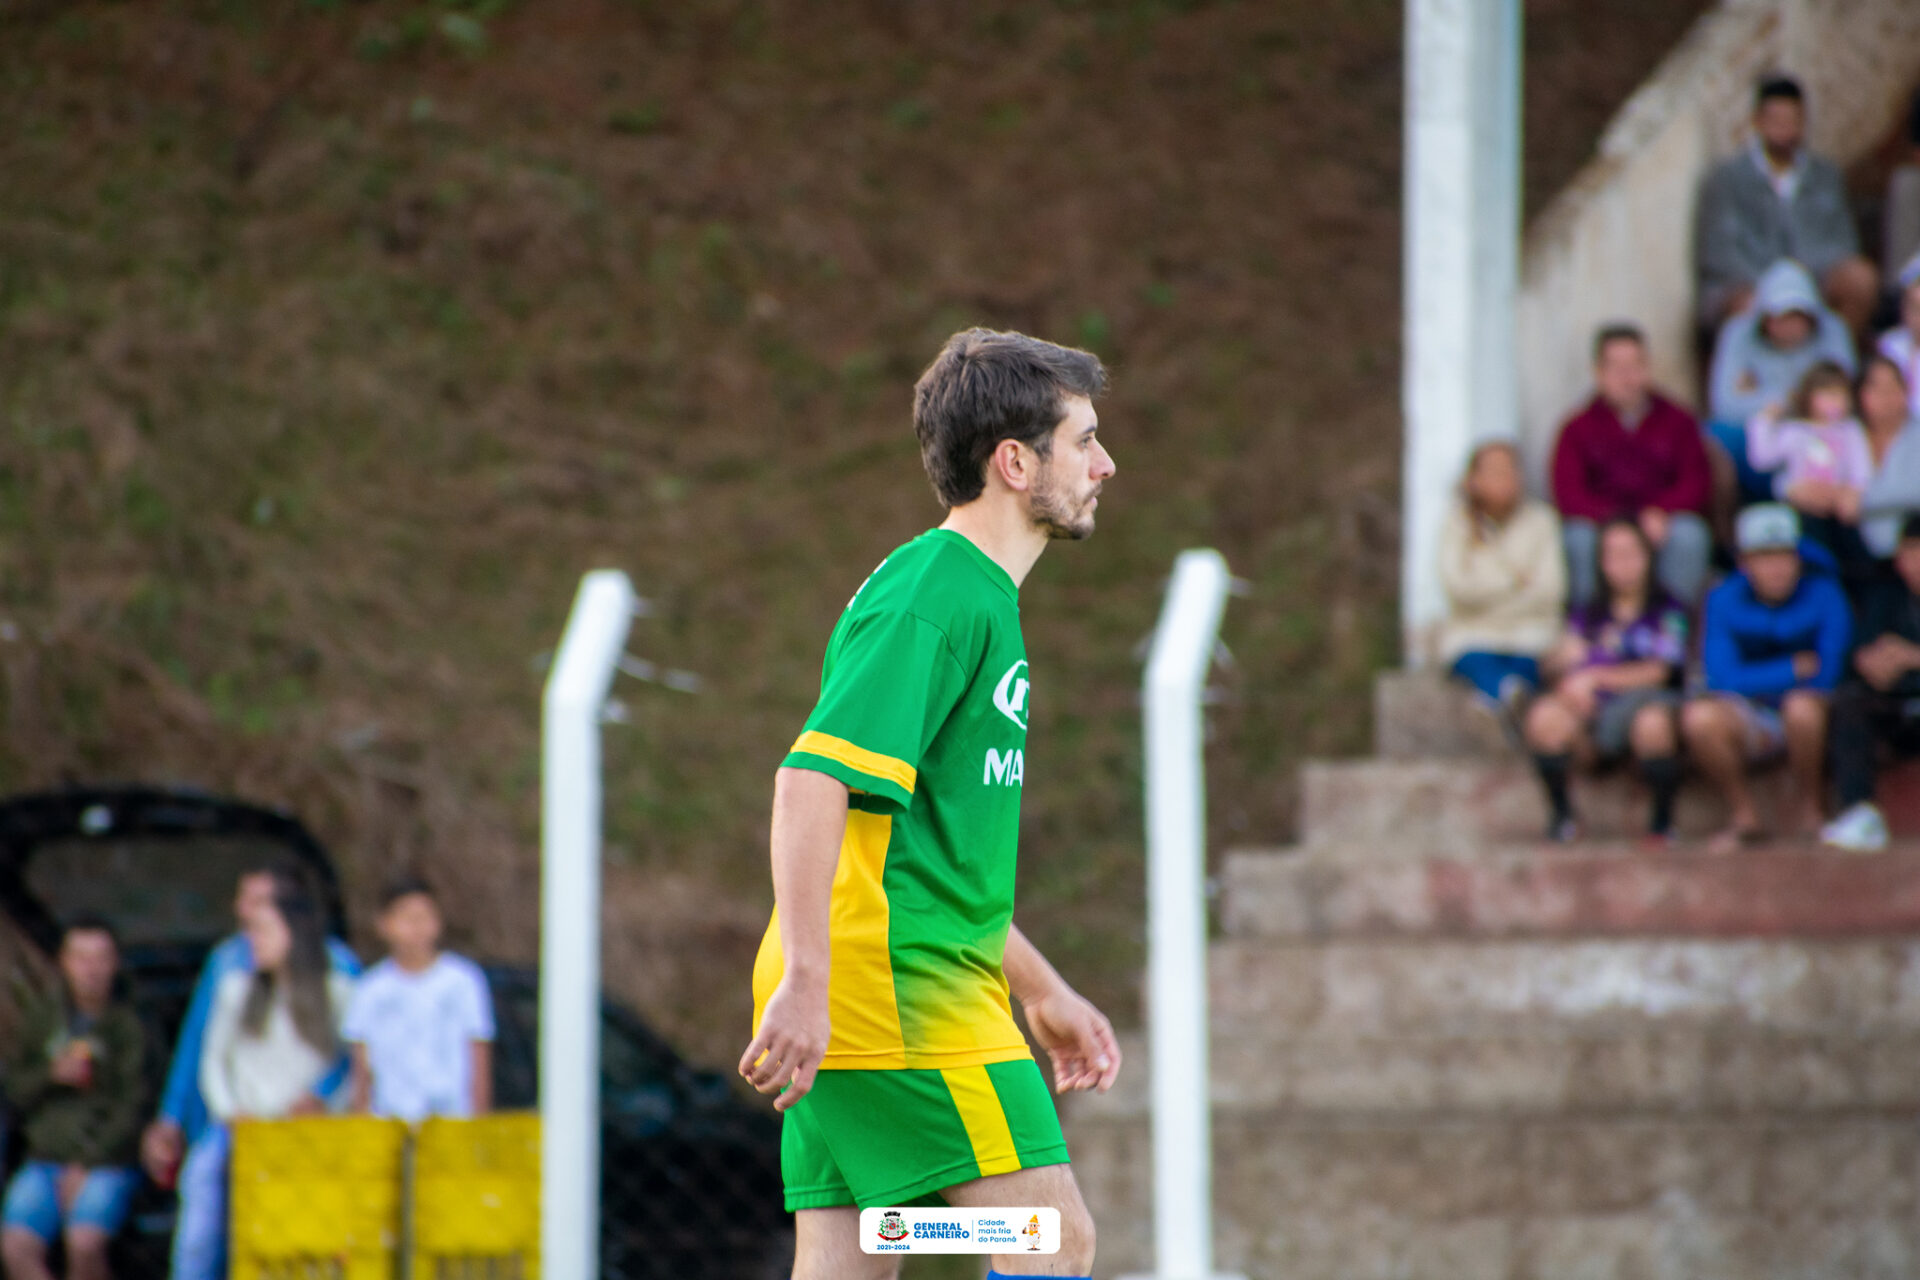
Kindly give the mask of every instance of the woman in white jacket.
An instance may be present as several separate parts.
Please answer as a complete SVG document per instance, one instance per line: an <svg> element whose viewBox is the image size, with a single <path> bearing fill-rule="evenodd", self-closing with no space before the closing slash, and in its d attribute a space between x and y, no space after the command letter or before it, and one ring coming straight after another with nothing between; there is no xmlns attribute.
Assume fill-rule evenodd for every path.
<svg viewBox="0 0 1920 1280"><path fill-rule="evenodd" d="M1455 676L1466 681L1495 709L1511 710L1539 687L1539 659L1553 647L1561 633L1565 615L1567 580L1558 515L1548 504L1526 496L1517 447L1510 441L1487 441L1474 448L1460 487L1460 501L1449 511L1441 531L1438 574L1450 608L1439 632L1440 654Z"/></svg>
<svg viewBox="0 0 1920 1280"><path fill-rule="evenodd" d="M343 1060L339 1026L351 993L352 979L330 971L323 921L314 899L294 877L277 873L273 906L247 921L246 932L253 962L251 969L227 973L216 988L200 1063L200 1086L218 1140L195 1144L194 1156L182 1170L182 1213L177 1233L197 1246L176 1252L173 1280L218 1280L226 1274L225 1247L230 1125L237 1120L276 1119L321 1111L314 1087ZM195 1260L183 1272L182 1258Z"/></svg>

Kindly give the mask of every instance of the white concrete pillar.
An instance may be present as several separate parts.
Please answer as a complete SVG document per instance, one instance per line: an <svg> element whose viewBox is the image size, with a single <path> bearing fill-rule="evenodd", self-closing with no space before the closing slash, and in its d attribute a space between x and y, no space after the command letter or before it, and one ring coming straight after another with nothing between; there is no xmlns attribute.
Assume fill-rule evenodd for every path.
<svg viewBox="0 0 1920 1280"><path fill-rule="evenodd" d="M1405 658L1415 666L1431 657L1430 637L1445 608L1434 562L1438 531L1466 456L1475 440L1517 435L1519 423L1514 321L1520 234L1520 0L1407 0L1404 214L1403 521L1402 614Z"/></svg>

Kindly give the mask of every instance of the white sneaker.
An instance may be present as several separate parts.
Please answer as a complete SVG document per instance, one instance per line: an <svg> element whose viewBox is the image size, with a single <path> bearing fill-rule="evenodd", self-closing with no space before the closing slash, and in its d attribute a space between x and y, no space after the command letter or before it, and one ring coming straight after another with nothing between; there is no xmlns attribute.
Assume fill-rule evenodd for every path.
<svg viewBox="0 0 1920 1280"><path fill-rule="evenodd" d="M1885 850L1889 842L1889 833L1885 819L1876 806L1869 802L1861 802L1850 807L1821 830L1821 839L1824 844L1846 851L1857 853L1877 853Z"/></svg>

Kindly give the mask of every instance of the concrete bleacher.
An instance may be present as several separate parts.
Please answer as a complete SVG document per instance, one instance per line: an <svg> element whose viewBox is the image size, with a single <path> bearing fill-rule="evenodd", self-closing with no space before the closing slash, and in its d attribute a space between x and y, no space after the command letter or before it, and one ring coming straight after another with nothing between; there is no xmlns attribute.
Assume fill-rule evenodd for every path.
<svg viewBox="0 0 1920 1280"><path fill-rule="evenodd" d="M1460 733L1454 693L1427 676L1382 677L1375 758L1312 764L1302 772L1299 844L1224 856L1211 963L1218 1265L1258 1279L1674 1277L1884 1277L1920 1275L1920 890L1920 841L1862 858L1784 841L1722 858L1687 843L1650 855L1626 840L1643 817L1637 790L1624 778L1582 786L1592 824L1614 836L1565 848L1536 842L1545 815L1526 765L1499 739ZM1103 1272L1147 1265L1150 1194L1145 1045L1133 1043L1123 1086L1108 1098L1076 1099L1067 1111L1069 1140L1102 1236ZM1683 829L1707 831L1719 815L1696 783L1682 803Z"/></svg>

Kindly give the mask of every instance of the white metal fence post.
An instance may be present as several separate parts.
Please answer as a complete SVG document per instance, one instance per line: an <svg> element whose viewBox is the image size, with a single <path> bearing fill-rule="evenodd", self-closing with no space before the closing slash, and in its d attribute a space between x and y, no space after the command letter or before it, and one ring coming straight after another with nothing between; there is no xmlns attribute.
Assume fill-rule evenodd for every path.
<svg viewBox="0 0 1920 1280"><path fill-rule="evenodd" d="M1188 550L1178 557L1150 651L1144 679L1148 919L1148 1021L1154 1188L1153 1222L1157 1280L1213 1280L1207 965L1207 932L1202 695L1230 582L1226 561L1214 550Z"/></svg>
<svg viewBox="0 0 1920 1280"><path fill-rule="evenodd" d="M584 576L545 689L543 703L542 872L539 1067L542 1131L541 1274L554 1280L591 1280L598 1275L600 1188L599 1071L601 787L600 716L634 615L635 593L625 573L603 569Z"/></svg>

